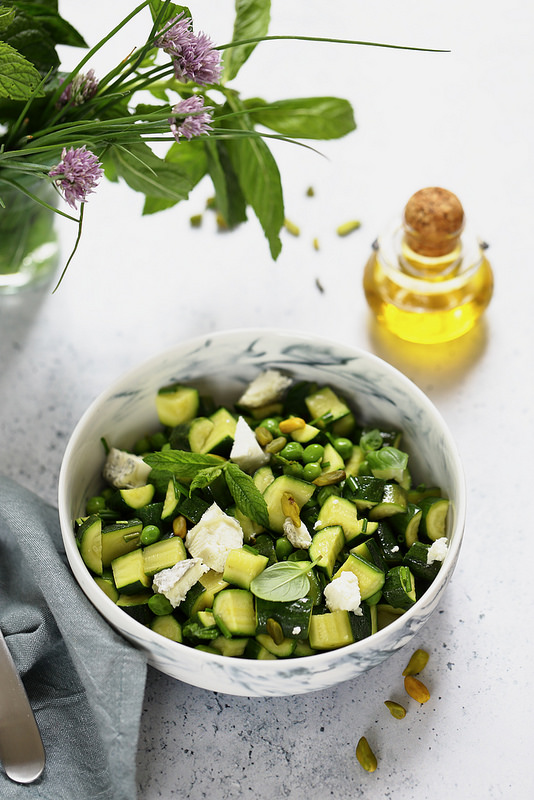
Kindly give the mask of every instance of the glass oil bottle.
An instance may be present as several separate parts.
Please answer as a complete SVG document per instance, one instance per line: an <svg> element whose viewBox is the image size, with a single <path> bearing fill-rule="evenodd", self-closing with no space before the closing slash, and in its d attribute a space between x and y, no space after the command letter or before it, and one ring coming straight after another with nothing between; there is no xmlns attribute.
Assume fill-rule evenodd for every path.
<svg viewBox="0 0 534 800"><path fill-rule="evenodd" d="M393 224L374 242L373 251L365 268L363 283L367 301L379 322L395 335L407 341L429 344L450 341L463 335L473 327L490 302L493 291L493 275L491 266L486 257L486 245L466 228L463 208L458 198L453 193L439 187L429 187L416 192L407 203L402 221Z"/></svg>

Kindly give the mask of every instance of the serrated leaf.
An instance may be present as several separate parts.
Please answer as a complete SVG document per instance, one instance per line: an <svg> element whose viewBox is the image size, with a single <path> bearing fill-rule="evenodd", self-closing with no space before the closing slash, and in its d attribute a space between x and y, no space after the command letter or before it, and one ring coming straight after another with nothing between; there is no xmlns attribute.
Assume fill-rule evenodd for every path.
<svg viewBox="0 0 534 800"><path fill-rule="evenodd" d="M271 4L270 0L236 0L235 6L236 10L232 40L234 42L267 35L270 21L270 12ZM245 45L240 45L226 49L223 58L223 81L232 80L258 44L252 43Z"/></svg>
<svg viewBox="0 0 534 800"><path fill-rule="evenodd" d="M4 32L2 36L4 42L10 45L43 73L48 72L50 68L57 68L60 62L55 47L55 43L46 30L37 20L18 10L13 22Z"/></svg>
<svg viewBox="0 0 534 800"><path fill-rule="evenodd" d="M8 98L12 100L28 100L35 91L41 80L40 74L29 61L10 45L4 42L0 42L0 97Z"/></svg>
<svg viewBox="0 0 534 800"><path fill-rule="evenodd" d="M71 24L61 17L58 11L56 2L44 2L20 0L16 0L16 7L37 22L43 27L50 37L54 44L59 44L80 47L87 47L85 40Z"/></svg>
<svg viewBox="0 0 534 800"><path fill-rule="evenodd" d="M268 104L263 101L255 99L247 101L246 105L251 109L249 113L252 120L285 136L292 138L326 140L340 138L348 134L356 128L352 106L346 99L332 97L312 97L306 98L287 99Z"/></svg>
<svg viewBox="0 0 534 800"><path fill-rule="evenodd" d="M0 6L0 34L7 29L13 21L15 16L15 10L11 8L7 8L4 6Z"/></svg>
<svg viewBox="0 0 534 800"><path fill-rule="evenodd" d="M125 146L110 146L107 151L107 157L112 160L117 175L123 178L131 188L148 196L163 198L177 202L186 199L192 187L190 181L182 172L177 165L165 162L154 154L152 150L144 143Z"/></svg>
<svg viewBox="0 0 534 800"><path fill-rule="evenodd" d="M202 489L206 487L215 480L222 474L222 467L210 467L198 471L191 483L190 488L190 494L196 489Z"/></svg>
<svg viewBox="0 0 534 800"><path fill-rule="evenodd" d="M268 509L264 498L262 494L256 486L252 478L244 472L235 464L228 462L225 465L224 472L228 488L239 510L248 517L264 527L268 527L269 523Z"/></svg>
<svg viewBox="0 0 534 800"><path fill-rule="evenodd" d="M166 471L169 477L174 475L177 479L186 480L193 480L198 472L207 468L214 467L220 468L224 461L221 457L209 454L200 454L178 450L166 450L148 454L144 456L144 461L159 473Z"/></svg>

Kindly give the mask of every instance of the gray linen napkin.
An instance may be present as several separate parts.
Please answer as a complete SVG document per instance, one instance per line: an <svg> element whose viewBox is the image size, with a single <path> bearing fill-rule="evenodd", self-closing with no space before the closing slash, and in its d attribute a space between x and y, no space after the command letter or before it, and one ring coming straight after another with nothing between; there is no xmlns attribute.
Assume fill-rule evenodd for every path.
<svg viewBox="0 0 534 800"><path fill-rule="evenodd" d="M24 786L10 782L0 765L0 797L4 800L23 797L29 800L133 800L137 795L135 768L140 719L146 679L146 657L114 632L89 602L75 581L66 562L62 544L57 510L11 480L0 475L0 625L36 715L47 756L45 771L36 783Z"/></svg>

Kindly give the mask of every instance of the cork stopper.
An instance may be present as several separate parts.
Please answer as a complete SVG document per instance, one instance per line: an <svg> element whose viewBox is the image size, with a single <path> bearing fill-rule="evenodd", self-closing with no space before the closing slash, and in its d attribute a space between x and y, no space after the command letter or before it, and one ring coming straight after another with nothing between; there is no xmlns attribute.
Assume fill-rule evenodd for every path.
<svg viewBox="0 0 534 800"><path fill-rule="evenodd" d="M457 245L464 225L464 212L460 201L451 191L438 187L428 187L418 191L410 198L405 208L404 217L405 240L407 245L415 252L426 257L440 257L453 251Z"/></svg>

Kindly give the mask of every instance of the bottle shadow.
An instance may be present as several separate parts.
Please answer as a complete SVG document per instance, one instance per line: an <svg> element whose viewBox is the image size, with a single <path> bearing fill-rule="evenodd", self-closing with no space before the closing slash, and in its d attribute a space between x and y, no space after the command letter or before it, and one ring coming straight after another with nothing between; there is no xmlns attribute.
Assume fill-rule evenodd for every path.
<svg viewBox="0 0 534 800"><path fill-rule="evenodd" d="M424 390L446 390L461 382L469 371L483 355L487 347L489 336L488 322L484 318L470 331L457 339L444 343L427 345L414 343L402 340L391 333L381 325L370 315L368 329L369 339L375 354L398 369Z"/></svg>

